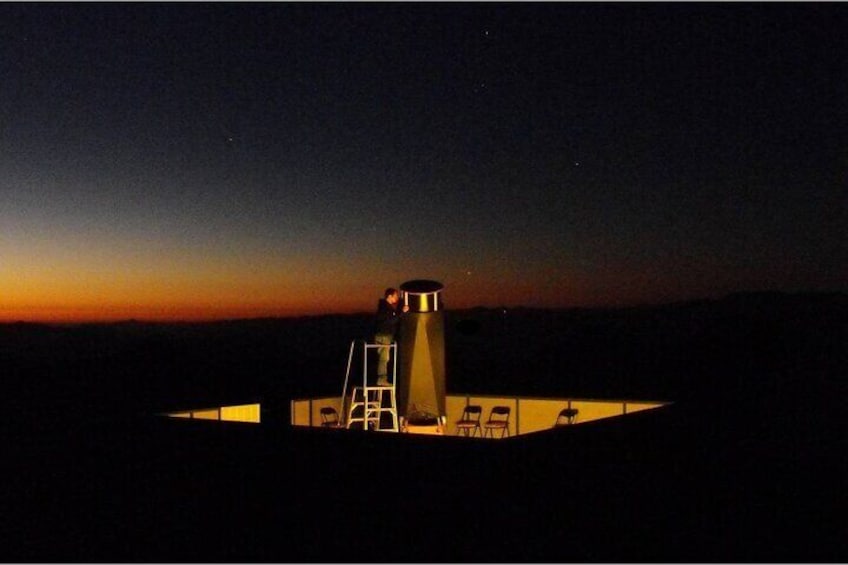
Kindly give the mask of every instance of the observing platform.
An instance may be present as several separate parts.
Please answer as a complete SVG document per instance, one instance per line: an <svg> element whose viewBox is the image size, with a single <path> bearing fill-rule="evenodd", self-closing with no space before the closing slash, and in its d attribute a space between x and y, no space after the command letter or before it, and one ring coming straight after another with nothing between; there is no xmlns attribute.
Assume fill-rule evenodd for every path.
<svg viewBox="0 0 848 565"><path fill-rule="evenodd" d="M621 416L668 405L668 401L626 399L618 400L574 398L553 398L459 394L447 394L446 399L447 414L442 422L418 426L401 422L401 433L420 433L436 435L464 435L498 439L518 436L568 425L577 425L601 419ZM330 408L338 412L341 405L340 396L290 400L291 426L322 427L321 411ZM479 433L464 433L465 425L458 423L467 421L465 409L471 406L480 407ZM505 425L498 425L494 433L486 433L486 423L493 419L493 408L502 407L507 409ZM565 418L560 415L566 411L571 418Z"/></svg>
<svg viewBox="0 0 848 565"><path fill-rule="evenodd" d="M574 398L552 398L450 394L446 398L447 414L443 421L416 425L402 421L399 433L460 436L494 439L508 438L566 426L579 425L594 421L662 407L671 403L666 401L638 400L631 399L621 400ZM296 399L290 401L290 425L298 427L336 428L343 431L348 429L340 410L341 398L327 397ZM257 403L240 405L200 408L165 413L167 417L215 421L229 421L261 424L261 405ZM505 424L487 431L486 424L496 406L509 408ZM480 407L479 429L466 418L466 407ZM350 426L351 430L362 430L361 423Z"/></svg>

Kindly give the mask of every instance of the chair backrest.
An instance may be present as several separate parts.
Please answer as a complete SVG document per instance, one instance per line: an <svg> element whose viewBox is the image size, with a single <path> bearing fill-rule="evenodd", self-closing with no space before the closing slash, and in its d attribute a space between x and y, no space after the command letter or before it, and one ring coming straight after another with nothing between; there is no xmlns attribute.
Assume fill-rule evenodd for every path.
<svg viewBox="0 0 848 565"><path fill-rule="evenodd" d="M488 422L500 422L498 421L508 422L511 410L509 406L495 406L491 408L489 419Z"/></svg>
<svg viewBox="0 0 848 565"><path fill-rule="evenodd" d="M335 408L331 407L323 407L320 409L320 413L322 421L321 425L328 427L336 426L340 425L338 413Z"/></svg>
<svg viewBox="0 0 848 565"><path fill-rule="evenodd" d="M479 422L482 414L482 407L478 405L469 405L464 407L462 418L463 421L475 421Z"/></svg>
<svg viewBox="0 0 848 565"><path fill-rule="evenodd" d="M559 413L555 422L555 427L558 426L570 425L574 423L579 410L575 408L563 408Z"/></svg>

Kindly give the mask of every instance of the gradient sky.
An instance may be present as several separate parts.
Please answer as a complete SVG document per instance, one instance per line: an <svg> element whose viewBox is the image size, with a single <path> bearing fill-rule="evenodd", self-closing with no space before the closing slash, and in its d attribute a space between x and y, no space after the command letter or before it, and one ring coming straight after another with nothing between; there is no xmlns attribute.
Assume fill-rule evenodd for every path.
<svg viewBox="0 0 848 565"><path fill-rule="evenodd" d="M372 311L383 288L421 277L443 282L446 305L567 307L641 304L720 296L733 291L848 290L848 40L848 5L839 3L761 4L405 4L7 4L0 6L0 320L205 319Z"/></svg>

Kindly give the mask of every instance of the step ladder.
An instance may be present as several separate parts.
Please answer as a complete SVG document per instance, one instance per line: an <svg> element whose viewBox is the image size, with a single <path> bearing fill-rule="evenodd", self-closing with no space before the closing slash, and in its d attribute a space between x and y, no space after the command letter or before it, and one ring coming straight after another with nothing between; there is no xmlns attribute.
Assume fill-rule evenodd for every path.
<svg viewBox="0 0 848 565"><path fill-rule="evenodd" d="M393 342L387 345L367 342L363 340L355 340L351 342L343 391L341 401L342 412L346 414L345 427L349 429L353 424L361 423L363 428L378 431L391 431L398 432L400 428L398 418L396 396L397 362L397 343ZM390 348L391 373L388 386L369 385L368 358L370 352L378 352L382 348ZM362 353L362 386L353 386L349 396L347 391L353 365L353 360L357 344ZM391 422L390 427L383 427L384 414L388 415Z"/></svg>

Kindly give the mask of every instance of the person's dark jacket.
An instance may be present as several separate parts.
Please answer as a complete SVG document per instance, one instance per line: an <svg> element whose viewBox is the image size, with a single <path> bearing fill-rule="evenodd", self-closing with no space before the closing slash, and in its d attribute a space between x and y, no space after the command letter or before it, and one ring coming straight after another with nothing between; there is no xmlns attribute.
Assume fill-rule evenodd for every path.
<svg viewBox="0 0 848 565"><path fill-rule="evenodd" d="M394 336L400 319L397 309L390 304L383 298L378 301L375 328L375 335L389 335Z"/></svg>

